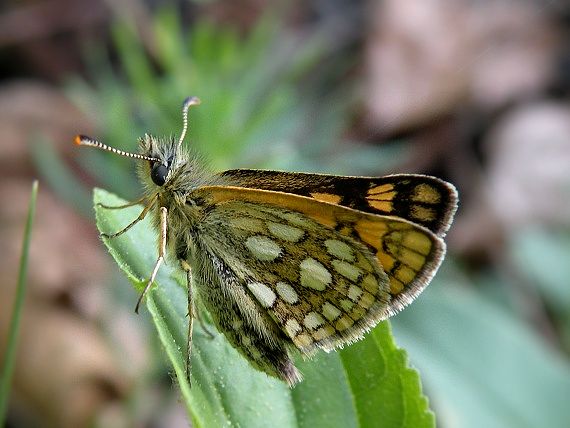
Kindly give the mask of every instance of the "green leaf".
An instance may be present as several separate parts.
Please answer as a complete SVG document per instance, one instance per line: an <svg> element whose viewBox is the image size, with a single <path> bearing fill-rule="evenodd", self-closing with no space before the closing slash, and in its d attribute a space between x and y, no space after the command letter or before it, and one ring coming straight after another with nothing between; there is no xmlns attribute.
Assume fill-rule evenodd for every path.
<svg viewBox="0 0 570 428"><path fill-rule="evenodd" d="M219 333L211 340L197 325L193 337L192 372L192 388L187 384L184 374L187 320L187 308L185 284L175 262L171 261L161 268L155 285L148 295L146 305L152 317L166 355L170 361L179 384L183 400L195 426L298 427L434 427L434 418L422 393L418 373L408 366L406 354L395 346L388 322L379 325L363 340L337 353L319 353L312 361L296 361L306 379L292 390L282 382L253 369ZM103 240L120 267L139 290L143 287L157 256L157 238L151 227L150 219L146 218L121 237ZM104 209L96 205L97 226L101 232L116 232L136 218L142 208L137 206L119 210ZM94 204L119 205L126 202L103 190L95 189Z"/></svg>
<svg viewBox="0 0 570 428"><path fill-rule="evenodd" d="M413 306L413 310L406 310L396 318L393 325L398 337L410 352L413 362L420 367L426 387L429 389L432 402L442 426L502 428L500 427L567 427L570 420L570 407L567 402L570 395L570 364L536 333L532 332L524 322L483 297L480 290L465 286L465 281L457 272L452 276L447 273L452 264L447 260L443 270Z"/></svg>
<svg viewBox="0 0 570 428"><path fill-rule="evenodd" d="M409 367L406 352L398 348L393 339L389 322L382 322L362 340L343 349L339 353L320 354L313 360L300 366L306 376L304 381L292 391L301 426L378 427L435 427L434 414L429 410L427 398L422 395L420 378L417 371Z"/></svg>
<svg viewBox="0 0 570 428"><path fill-rule="evenodd" d="M534 285L542 292L553 307L561 311L570 311L570 287L568 287L568 278L570 278L570 265L568 261L570 257L570 233L565 230L549 230L545 228L529 227L521 230L511 238L509 249L517 269L527 277L529 282Z"/></svg>
<svg viewBox="0 0 570 428"><path fill-rule="evenodd" d="M7 409L13 370L15 362L17 346L17 341L24 301L27 281L27 273L29 249L33 221L35 214L38 186L38 181L34 181L32 185L32 189L24 235L16 293L10 325L9 333L0 379L0 426L4 426Z"/></svg>

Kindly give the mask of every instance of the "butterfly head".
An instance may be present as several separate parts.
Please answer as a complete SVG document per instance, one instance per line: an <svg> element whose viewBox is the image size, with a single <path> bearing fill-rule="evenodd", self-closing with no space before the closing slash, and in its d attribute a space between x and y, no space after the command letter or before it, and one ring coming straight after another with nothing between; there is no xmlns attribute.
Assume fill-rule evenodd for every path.
<svg viewBox="0 0 570 428"><path fill-rule="evenodd" d="M170 171L169 164L165 165L161 163L154 163L151 170L151 178L154 183L158 186L163 186L166 181L167 176Z"/></svg>
<svg viewBox="0 0 570 428"><path fill-rule="evenodd" d="M179 149L177 146L177 141L172 138L164 139L158 138L146 133L139 141L139 152L150 159L148 162L144 162L139 165L139 173L143 179L149 177L155 186L162 187L168 182L179 160Z"/></svg>

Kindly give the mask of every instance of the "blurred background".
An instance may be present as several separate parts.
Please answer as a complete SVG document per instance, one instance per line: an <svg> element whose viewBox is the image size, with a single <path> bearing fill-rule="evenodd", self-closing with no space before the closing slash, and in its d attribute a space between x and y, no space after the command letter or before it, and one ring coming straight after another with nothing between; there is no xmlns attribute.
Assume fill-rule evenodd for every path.
<svg viewBox="0 0 570 428"><path fill-rule="evenodd" d="M188 95L199 95L203 105L190 111L190 140L215 171L227 168L265 168L356 175L381 175L400 172L433 174L457 185L461 205L448 237L448 257L434 281L413 305L392 320L396 342L408 350L412 364L420 370L424 389L441 427L570 427L570 3L565 1L339 0L283 1L251 0L119 0L4 0L0 5L0 237L0 354L4 354L31 181L40 178L40 192L31 248L28 291L24 308L8 421L8 427L66 427L103 426L182 427L188 423L148 314L133 314L137 294L115 266L97 236L91 200L92 187L103 187L131 200L140 193L131 160L73 146L72 135L83 132L118 148L135 151L137 138L147 132L159 135L179 134L181 101Z"/></svg>

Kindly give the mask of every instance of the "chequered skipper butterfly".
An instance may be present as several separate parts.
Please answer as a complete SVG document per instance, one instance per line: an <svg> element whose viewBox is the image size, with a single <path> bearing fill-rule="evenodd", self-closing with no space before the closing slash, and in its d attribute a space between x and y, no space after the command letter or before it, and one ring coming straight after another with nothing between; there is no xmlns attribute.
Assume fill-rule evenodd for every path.
<svg viewBox="0 0 570 428"><path fill-rule="evenodd" d="M159 139L146 134L139 142L139 154L125 152L107 146L89 137L76 136L75 144L95 147L141 160L138 172L145 189L143 199L117 208L143 204L143 211L130 225L109 237L119 236L150 213L159 233L158 258L146 287L137 303L137 307L152 284L163 260L167 256L178 261L187 274L189 322L188 347L188 366L190 361L191 341L196 298L208 310L216 327L253 366L292 385L301 380L301 375L293 363L289 352L295 349L310 357L318 348L329 351L358 340L376 324L403 309L427 286L443 259L446 247L443 238L453 219L458 197L453 185L431 176L405 174L371 178L255 170L229 170L216 175L207 174L182 144L186 133L188 108L200 102L195 96L185 100L183 110L183 129L180 139Z"/></svg>

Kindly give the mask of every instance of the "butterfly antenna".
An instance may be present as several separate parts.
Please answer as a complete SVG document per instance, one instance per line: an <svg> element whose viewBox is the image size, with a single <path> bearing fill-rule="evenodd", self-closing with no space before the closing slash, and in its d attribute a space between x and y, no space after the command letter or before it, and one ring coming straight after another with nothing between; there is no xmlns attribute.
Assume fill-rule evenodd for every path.
<svg viewBox="0 0 570 428"><path fill-rule="evenodd" d="M188 111L191 106L195 105L199 105L201 102L199 98L195 96L185 98L183 105L183 127L181 135L178 144L177 149L179 149L186 135L188 127Z"/></svg>
<svg viewBox="0 0 570 428"><path fill-rule="evenodd" d="M83 135L76 135L73 142L77 145L84 146L96 147L96 148L112 152L119 155L127 157L155 162L161 162L160 159L139 154L135 153L128 152L111 147L96 140L90 137Z"/></svg>

